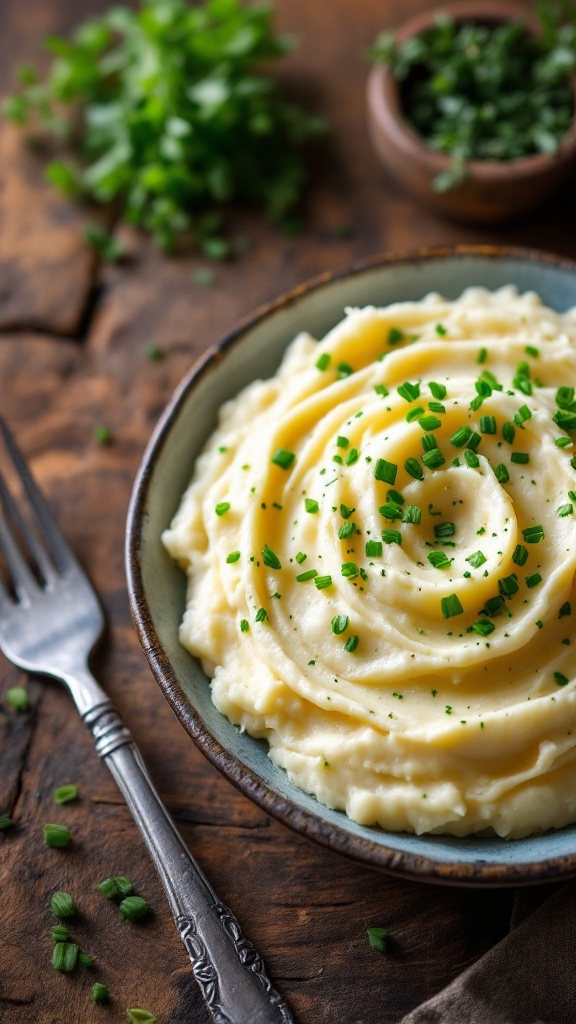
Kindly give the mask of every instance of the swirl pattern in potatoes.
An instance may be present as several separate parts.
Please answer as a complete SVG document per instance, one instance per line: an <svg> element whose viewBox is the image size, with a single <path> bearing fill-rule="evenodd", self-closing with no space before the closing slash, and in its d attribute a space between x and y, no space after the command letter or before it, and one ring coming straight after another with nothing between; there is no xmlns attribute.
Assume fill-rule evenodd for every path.
<svg viewBox="0 0 576 1024"><path fill-rule="evenodd" d="M217 708L243 730L268 740L270 755L300 787L359 822L396 830L465 834L491 828L501 837L519 837L576 820L576 658L574 577L576 566L576 310L562 315L543 307L537 296L507 287L492 293L475 287L452 303L433 293L420 302L354 310L320 342L303 333L292 343L275 378L255 382L222 408L219 427L208 443L164 543L189 575L188 603L181 629L181 643L202 660Z"/></svg>

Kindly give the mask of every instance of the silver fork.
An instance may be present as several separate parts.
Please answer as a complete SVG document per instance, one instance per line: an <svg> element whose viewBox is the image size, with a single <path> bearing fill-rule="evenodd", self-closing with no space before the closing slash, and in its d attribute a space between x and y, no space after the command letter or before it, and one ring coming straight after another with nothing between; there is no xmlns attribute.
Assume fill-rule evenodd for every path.
<svg viewBox="0 0 576 1024"><path fill-rule="evenodd" d="M151 780L136 745L107 696L89 670L88 658L103 630L104 619L95 591L60 531L4 421L0 417L0 429L6 451L11 458L21 496L17 501L0 473L0 554L3 558L5 581L0 578L0 648L9 660L27 672L43 674L65 682L81 716L93 735L97 753L109 768L139 828L163 883L174 918L205 1000L217 1024L292 1024L289 1008L269 980L261 956L243 935L234 914L220 901L178 833Z"/></svg>

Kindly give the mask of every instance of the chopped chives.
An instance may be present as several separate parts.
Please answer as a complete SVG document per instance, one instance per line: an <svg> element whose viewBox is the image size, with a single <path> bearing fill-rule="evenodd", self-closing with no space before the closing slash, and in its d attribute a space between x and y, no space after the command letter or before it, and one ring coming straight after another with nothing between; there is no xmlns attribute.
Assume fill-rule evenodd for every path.
<svg viewBox="0 0 576 1024"><path fill-rule="evenodd" d="M232 564L236 562L240 559L241 555L240 551L233 551L228 554L226 558L226 564Z"/></svg>
<svg viewBox="0 0 576 1024"><path fill-rule="evenodd" d="M465 558L466 561L474 568L478 568L484 564L488 560L484 554L481 550L478 550Z"/></svg>
<svg viewBox="0 0 576 1024"><path fill-rule="evenodd" d="M407 505L403 511L402 521L405 523L409 523L417 525L421 523L421 507L414 505Z"/></svg>
<svg viewBox="0 0 576 1024"><path fill-rule="evenodd" d="M443 385L434 381L430 381L428 385L431 392L434 397L439 400L443 400L446 396L447 392L447 388Z"/></svg>
<svg viewBox="0 0 576 1024"><path fill-rule="evenodd" d="M537 524L522 530L522 532L525 542L531 544L540 542L545 536L544 530L541 524Z"/></svg>
<svg viewBox="0 0 576 1024"><path fill-rule="evenodd" d="M441 323L437 323L435 326L435 330L438 335L442 337L446 336L448 332L445 326Z"/></svg>
<svg viewBox="0 0 576 1024"><path fill-rule="evenodd" d="M491 616L497 615L501 612L504 601L503 596L499 595L487 600L481 613Z"/></svg>
<svg viewBox="0 0 576 1024"><path fill-rule="evenodd" d="M257 611L255 615L255 622L264 622L268 620L268 613L264 607L260 607Z"/></svg>
<svg viewBox="0 0 576 1024"><path fill-rule="evenodd" d="M480 417L480 429L481 433L486 434L492 435L496 433L496 421L494 416L490 415L485 415Z"/></svg>
<svg viewBox="0 0 576 1024"><path fill-rule="evenodd" d="M394 502L389 502L378 508L381 515L390 520L403 519L403 510Z"/></svg>
<svg viewBox="0 0 576 1024"><path fill-rule="evenodd" d="M502 578L498 582L499 591L503 597L510 598L518 591L519 587L515 572L507 577Z"/></svg>
<svg viewBox="0 0 576 1024"><path fill-rule="evenodd" d="M495 625L490 620L486 619L481 619L473 623L471 628L479 635L483 636L487 636L495 630Z"/></svg>
<svg viewBox="0 0 576 1024"><path fill-rule="evenodd" d="M355 578L360 575L360 571L356 563L352 562L346 562L341 565L341 575L346 578Z"/></svg>
<svg viewBox="0 0 576 1024"><path fill-rule="evenodd" d="M30 703L27 691L24 687L12 687L6 691L5 696L6 701L13 710L20 712L27 712L30 708Z"/></svg>
<svg viewBox="0 0 576 1024"><path fill-rule="evenodd" d="M422 458L423 463L430 469L436 469L444 465L446 460L441 452L437 447L423 453Z"/></svg>
<svg viewBox="0 0 576 1024"><path fill-rule="evenodd" d="M471 401L469 407L471 411L477 411L482 405L484 400L484 396L480 395L476 395Z"/></svg>
<svg viewBox="0 0 576 1024"><path fill-rule="evenodd" d="M477 395L483 398L491 397L492 393L492 387L490 383L484 378L480 376L475 383L475 388Z"/></svg>
<svg viewBox="0 0 576 1024"><path fill-rule="evenodd" d="M295 458L295 454L283 449L277 449L271 459L271 462L286 470L290 467Z"/></svg>
<svg viewBox="0 0 576 1024"><path fill-rule="evenodd" d="M315 514L319 512L319 505L317 500L309 498L305 498L305 508L306 512L311 514Z"/></svg>
<svg viewBox="0 0 576 1024"><path fill-rule="evenodd" d="M525 353L530 356L536 358L540 355L539 349L534 346L530 345L525 345Z"/></svg>
<svg viewBox="0 0 576 1024"><path fill-rule="evenodd" d="M558 388L555 398L556 403L560 409L570 409L574 401L575 393L574 387L564 386Z"/></svg>
<svg viewBox="0 0 576 1024"><path fill-rule="evenodd" d="M120 912L127 920L134 921L138 921L145 917L149 911L149 906L146 900L140 896L132 895L123 899L120 903L118 908Z"/></svg>
<svg viewBox="0 0 576 1024"><path fill-rule="evenodd" d="M473 431L468 441L467 446L468 450L476 451L481 441L481 436L477 432Z"/></svg>
<svg viewBox="0 0 576 1024"><path fill-rule="evenodd" d="M508 421L503 423L502 430L503 439L509 443L513 443L515 436L515 428L512 422Z"/></svg>
<svg viewBox="0 0 576 1024"><path fill-rule="evenodd" d="M115 899L121 897L125 897L133 893L133 885L125 876L113 876L102 881L98 887L99 891L108 899Z"/></svg>
<svg viewBox="0 0 576 1024"><path fill-rule="evenodd" d="M296 576L296 582L305 582L318 576L318 571L314 569L310 569Z"/></svg>
<svg viewBox="0 0 576 1024"><path fill-rule="evenodd" d="M571 604L567 601L560 607L558 615L558 619L571 615Z"/></svg>
<svg viewBox="0 0 576 1024"><path fill-rule="evenodd" d="M383 548L382 547L382 542L373 540L367 540L365 548L365 552L367 557L381 557Z"/></svg>
<svg viewBox="0 0 576 1024"><path fill-rule="evenodd" d="M432 412L442 414L446 414L446 409L444 405L440 402L436 401L430 401L428 404L428 409Z"/></svg>
<svg viewBox="0 0 576 1024"><path fill-rule="evenodd" d="M51 928L51 935L52 939L56 942L63 942L67 941L69 937L69 933L68 929L60 925L58 925Z"/></svg>
<svg viewBox="0 0 576 1024"><path fill-rule="evenodd" d="M346 615L337 615L332 618L331 626L333 635L341 635L348 627L349 621L349 617Z"/></svg>
<svg viewBox="0 0 576 1024"><path fill-rule="evenodd" d="M81 951L78 958L80 965L86 968L91 968L94 966L94 962L92 958L87 952Z"/></svg>
<svg viewBox="0 0 576 1024"><path fill-rule="evenodd" d="M494 468L494 472L497 479L499 483L503 484L509 481L509 474L506 466L502 462Z"/></svg>
<svg viewBox="0 0 576 1024"><path fill-rule="evenodd" d="M249 621L244 618L242 619L241 619L239 624L240 628L240 631L244 633L249 631Z"/></svg>
<svg viewBox="0 0 576 1024"><path fill-rule="evenodd" d="M347 448L349 445L349 440L346 436L338 435L336 439L336 446L340 448Z"/></svg>
<svg viewBox="0 0 576 1024"><path fill-rule="evenodd" d="M395 345L403 339L404 335L402 330L397 327L393 326L389 329L388 336L388 343L391 345Z"/></svg>
<svg viewBox="0 0 576 1024"><path fill-rule="evenodd" d="M437 416L431 415L425 415L427 416L422 416L417 420L421 428L426 431L432 431L436 429L441 426L441 420Z"/></svg>
<svg viewBox="0 0 576 1024"><path fill-rule="evenodd" d="M355 634L347 639L344 645L344 650L350 653L355 651L358 645L359 641L359 637Z"/></svg>
<svg viewBox="0 0 576 1024"><path fill-rule="evenodd" d="M454 523L445 521L434 525L434 534L437 539L455 536L456 528Z"/></svg>
<svg viewBox="0 0 576 1024"><path fill-rule="evenodd" d="M318 590L328 589L332 584L332 575L324 575L322 576L316 576L315 581L315 585Z"/></svg>
<svg viewBox="0 0 576 1024"><path fill-rule="evenodd" d="M405 501L404 496L399 492L393 489L389 489L386 495L386 500L395 502L398 505L403 505Z"/></svg>
<svg viewBox="0 0 576 1024"><path fill-rule="evenodd" d="M79 948L76 943L64 942L57 942L54 948L52 958L52 965L55 970L68 973L74 969L78 956Z"/></svg>
<svg viewBox="0 0 576 1024"><path fill-rule="evenodd" d="M571 447L574 443L572 439L566 436L561 436L556 438L554 443L558 447L562 449L566 448Z"/></svg>
<svg viewBox="0 0 576 1024"><path fill-rule="evenodd" d="M44 841L47 846L54 848L64 848L68 846L71 836L69 829L62 825L56 824L47 824L43 826Z"/></svg>
<svg viewBox="0 0 576 1024"><path fill-rule="evenodd" d="M425 433L421 438L422 447L424 451L429 451L434 450L437 446L437 440L434 434L429 433Z"/></svg>
<svg viewBox="0 0 576 1024"><path fill-rule="evenodd" d="M408 474L415 479L421 480L423 477L423 471L417 459L413 457L409 457L405 462L404 467Z"/></svg>
<svg viewBox="0 0 576 1024"><path fill-rule="evenodd" d="M53 894L50 903L51 910L53 915L60 918L68 918L73 917L76 913L76 908L72 897L67 893L60 891Z"/></svg>
<svg viewBox="0 0 576 1024"><path fill-rule="evenodd" d="M350 465L354 464L359 458L359 451L355 448L350 448L345 457L345 464Z"/></svg>
<svg viewBox="0 0 576 1024"><path fill-rule="evenodd" d="M215 507L215 512L217 516L221 517L229 510L231 506L229 502L219 502Z"/></svg>
<svg viewBox="0 0 576 1024"><path fill-rule="evenodd" d="M480 464L479 459L475 452L469 449L465 449L464 456L467 466L471 468L478 468Z"/></svg>
<svg viewBox="0 0 576 1024"><path fill-rule="evenodd" d="M518 544L516 547L512 557L513 562L519 566L523 566L526 562L528 558L528 551L524 545Z"/></svg>
<svg viewBox="0 0 576 1024"><path fill-rule="evenodd" d="M338 364L337 369L338 378L342 379L346 378L354 373L353 367L349 364L343 361Z"/></svg>
<svg viewBox="0 0 576 1024"><path fill-rule="evenodd" d="M469 440L473 433L472 428L466 425L462 425L450 438L451 443L458 447L463 447Z"/></svg>
<svg viewBox="0 0 576 1024"><path fill-rule="evenodd" d="M464 610L458 597L455 593L441 599L441 608L443 617L446 619L462 614Z"/></svg>
<svg viewBox="0 0 576 1024"><path fill-rule="evenodd" d="M261 553L264 564L270 568L277 570L281 569L282 567L280 560L271 548L265 543Z"/></svg>
<svg viewBox="0 0 576 1024"><path fill-rule="evenodd" d="M53 793L53 798L56 804L65 804L78 798L78 789L76 785L72 784L68 784L57 788Z"/></svg>
<svg viewBox="0 0 576 1024"><path fill-rule="evenodd" d="M563 409L558 409L552 418L555 423L562 429L567 430L572 430L576 429L576 412Z"/></svg>
<svg viewBox="0 0 576 1024"><path fill-rule="evenodd" d="M563 673L558 672L554 672L554 680L558 686L564 686L568 684L569 680Z"/></svg>
<svg viewBox="0 0 576 1024"><path fill-rule="evenodd" d="M109 999L109 990L107 986L101 983L97 982L93 985L91 992L91 999L94 1003L99 1004L106 1003Z"/></svg>
<svg viewBox="0 0 576 1024"><path fill-rule="evenodd" d="M331 360L331 354L324 352L318 358L315 364L316 368L321 371L325 371L330 364Z"/></svg>
<svg viewBox="0 0 576 1024"><path fill-rule="evenodd" d="M306 559L308 555L301 551L297 553L295 557L295 561L299 564L303 563Z"/></svg>
<svg viewBox="0 0 576 1024"><path fill-rule="evenodd" d="M356 525L354 521L347 521L342 523L339 529L338 534L338 538L342 540L348 538L354 534L357 529Z"/></svg>
<svg viewBox="0 0 576 1024"><path fill-rule="evenodd" d="M479 365L480 364L484 363L487 357L487 350L485 347L481 347L478 354L476 361Z"/></svg>
<svg viewBox="0 0 576 1024"><path fill-rule="evenodd" d="M559 517L565 517L569 515L573 514L573 507L572 503L565 503L556 510Z"/></svg>
<svg viewBox="0 0 576 1024"><path fill-rule="evenodd" d="M394 485L396 478L398 469L397 465L384 459L379 458L376 463L374 470L374 477L378 480L389 484Z"/></svg>
<svg viewBox="0 0 576 1024"><path fill-rule="evenodd" d="M400 532L396 530L390 529L383 529L381 533L382 538L382 542L391 544L394 543L401 545L402 539Z"/></svg>
<svg viewBox="0 0 576 1024"><path fill-rule="evenodd" d="M535 573L528 574L525 578L526 585L530 588L537 586L542 580L542 575L538 572L533 572Z"/></svg>
<svg viewBox="0 0 576 1024"><path fill-rule="evenodd" d="M511 454L511 459L512 463L519 464L528 464L530 460L530 455L528 453L513 451Z"/></svg>
<svg viewBox="0 0 576 1024"><path fill-rule="evenodd" d="M374 386L375 392L382 397L388 397L389 393L388 389L382 384L378 384Z"/></svg>
<svg viewBox="0 0 576 1024"><path fill-rule="evenodd" d="M425 412L424 407L420 406L416 406L408 410L405 417L406 422L410 423L422 416Z"/></svg>
<svg viewBox="0 0 576 1024"><path fill-rule="evenodd" d="M420 387L419 383L413 384L407 381L397 388L398 394L407 401L410 402L418 398L420 394Z"/></svg>
<svg viewBox="0 0 576 1024"><path fill-rule="evenodd" d="M520 407L514 416L514 422L518 425L520 425L528 420L532 417L532 413L526 404Z"/></svg>
<svg viewBox="0 0 576 1024"><path fill-rule="evenodd" d="M428 553L427 558L432 566L438 569L444 569L449 568L452 563L452 559L449 559L445 553L441 551L432 551Z"/></svg>
<svg viewBox="0 0 576 1024"><path fill-rule="evenodd" d="M0 832L9 830L13 826L14 822L12 818L8 812L0 813Z"/></svg>
<svg viewBox="0 0 576 1024"><path fill-rule="evenodd" d="M344 519L348 519L355 510L354 508L350 508L343 503L340 503L340 514Z"/></svg>
<svg viewBox="0 0 576 1024"><path fill-rule="evenodd" d="M156 1015L144 1009L138 1008L134 1008L132 1009L127 1009L126 1013L129 1024L158 1024L158 1019Z"/></svg>

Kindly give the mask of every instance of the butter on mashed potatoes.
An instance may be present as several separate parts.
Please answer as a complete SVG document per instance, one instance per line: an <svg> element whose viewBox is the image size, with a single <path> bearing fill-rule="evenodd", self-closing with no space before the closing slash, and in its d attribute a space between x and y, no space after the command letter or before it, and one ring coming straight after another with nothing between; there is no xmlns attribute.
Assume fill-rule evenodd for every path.
<svg viewBox="0 0 576 1024"><path fill-rule="evenodd" d="M275 378L255 382L222 408L219 425L197 462L194 477L163 543L189 575L188 603L180 633L182 643L203 662L216 707L243 730L268 741L270 756L299 787L364 824L419 833L431 831L463 835L491 827L500 836L515 838L576 821L576 446L576 310L560 315L510 286L494 292L472 287L453 303L434 293L420 301L350 310L320 343L304 332L290 345Z"/></svg>

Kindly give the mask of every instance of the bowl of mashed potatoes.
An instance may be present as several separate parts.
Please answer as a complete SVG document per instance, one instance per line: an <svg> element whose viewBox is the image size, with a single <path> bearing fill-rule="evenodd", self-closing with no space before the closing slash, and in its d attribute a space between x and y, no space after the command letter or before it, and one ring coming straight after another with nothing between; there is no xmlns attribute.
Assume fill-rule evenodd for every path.
<svg viewBox="0 0 576 1024"><path fill-rule="evenodd" d="M138 474L129 514L127 556L131 608L146 655L163 692L192 738L234 784L285 824L346 855L398 875L439 882L500 885L547 881L576 873L576 269L568 261L525 250L461 247L372 260L320 278L258 312L210 349L191 369L159 422Z"/></svg>

